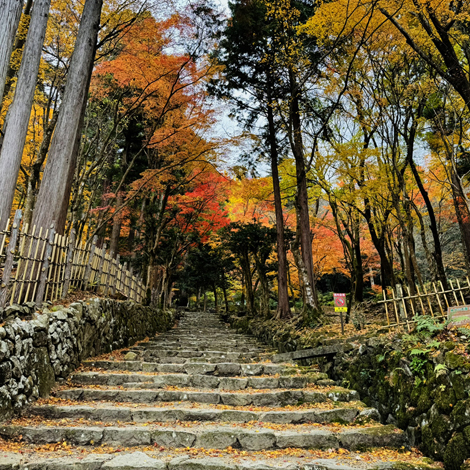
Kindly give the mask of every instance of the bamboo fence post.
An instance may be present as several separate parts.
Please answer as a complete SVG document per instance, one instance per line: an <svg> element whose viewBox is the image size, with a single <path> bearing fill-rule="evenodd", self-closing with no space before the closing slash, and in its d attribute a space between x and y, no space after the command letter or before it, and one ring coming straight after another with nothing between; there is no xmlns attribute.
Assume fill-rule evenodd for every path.
<svg viewBox="0 0 470 470"><path fill-rule="evenodd" d="M86 259L88 254L86 244L81 242L79 244L78 267L76 284L75 284L77 288L82 289L84 288L84 282L87 265Z"/></svg>
<svg viewBox="0 0 470 470"><path fill-rule="evenodd" d="M131 266L129 269L129 298L132 300L134 300L134 286L133 273L133 269Z"/></svg>
<svg viewBox="0 0 470 470"><path fill-rule="evenodd" d="M58 298L59 290L61 286L61 276L62 278L61 272L62 264L61 260L65 236L59 235L57 240L57 244L56 257L54 271L54 278L53 276L54 281L52 284L51 300L55 301Z"/></svg>
<svg viewBox="0 0 470 470"><path fill-rule="evenodd" d="M383 294L385 310L387 319L388 326L390 326L390 321L388 309L387 303L386 290L387 289L383 289Z"/></svg>
<svg viewBox="0 0 470 470"><path fill-rule="evenodd" d="M406 287L408 294L409 298L410 296L410 303L413 315L413 319L414 319L416 315L413 302L411 299L411 292L409 287L407 285Z"/></svg>
<svg viewBox="0 0 470 470"><path fill-rule="evenodd" d="M32 230L30 235L25 235L31 239L28 245L28 251L24 268L22 271L22 279L18 296L18 300L19 304L22 300L27 300L27 292L29 292L29 286L31 282L30 275L31 277L30 271L28 271L29 264L33 262L31 256L34 244L34 238L36 230L36 226L33 226ZM26 296L22 298L23 290L27 291L26 292ZM28 287L25 288L26 283ZM37 250L37 243L36 248Z"/></svg>
<svg viewBox="0 0 470 470"><path fill-rule="evenodd" d="M44 298L46 301L49 293L49 288L52 287L52 291L53 291L54 281L54 275L55 257L57 249L58 239L58 235L59 234L55 233L52 246L52 253L49 264L49 272L47 276L47 280L50 281L46 283L45 296Z"/></svg>
<svg viewBox="0 0 470 470"><path fill-rule="evenodd" d="M98 270L97 279L96 292L99 292L102 281L102 276L106 255L106 250L107 246L105 242L101 249L101 254L100 254Z"/></svg>
<svg viewBox="0 0 470 470"><path fill-rule="evenodd" d="M13 267L14 255L15 250L19 232L19 227L22 216L22 210L16 210L11 230L10 240L6 252L6 257L3 271L2 282L0 289L0 308L4 308L7 302L8 292L8 288L12 267Z"/></svg>
<svg viewBox="0 0 470 470"><path fill-rule="evenodd" d="M393 304L396 320L398 326L400 324L400 320L398 310L397 301L395 295L394 289L392 288L391 289L392 297L393 301Z"/></svg>
<svg viewBox="0 0 470 470"><path fill-rule="evenodd" d="M436 296L441 313L441 316L444 317L444 314L438 292L436 287L434 283L432 283L433 288Z"/></svg>
<svg viewBox="0 0 470 470"><path fill-rule="evenodd" d="M53 242L55 237L55 231L54 226L51 226L48 236L45 243L45 250L43 250L44 256L43 261L43 265L41 269L39 284L37 291L36 298L36 305L41 305L44 299L44 296L47 279L48 274L48 270L53 246Z"/></svg>
<svg viewBox="0 0 470 470"><path fill-rule="evenodd" d="M0 232L3 236L0 246L0 256L2 256L2 255L7 237L8 229L9 229L10 219L8 219L7 222L7 224L4 231L2 232Z"/></svg>
<svg viewBox="0 0 470 470"><path fill-rule="evenodd" d="M23 254L25 250L25 242L27 237L27 233L29 228L29 224L24 224L21 231L19 235L18 248L19 257L18 260L17 267L10 297L10 304L13 304L15 300L15 294L17 290L21 288L21 284L20 280L23 264L22 260ZM18 303L21 301L18 294L18 300L17 298Z"/></svg>
<svg viewBox="0 0 470 470"><path fill-rule="evenodd" d="M440 285L443 296L448 310L448 309L450 305L445 291L443 285L441 281L438 281L439 285Z"/></svg>
<svg viewBox="0 0 470 470"><path fill-rule="evenodd" d="M431 315L434 319L434 314L432 306L430 299L430 297L432 294L433 293L428 293L426 288L424 284L423 286L423 289L426 295L426 300L430 309Z"/></svg>
<svg viewBox="0 0 470 470"><path fill-rule="evenodd" d="M127 262L125 262L123 266L122 272L123 278L121 278L122 286L122 294L127 297Z"/></svg>
<svg viewBox="0 0 470 470"><path fill-rule="evenodd" d="M460 295L462 301L462 305L465 305L465 300L462 292L463 288L461 288L460 283L460 282L457 278L457 283Z"/></svg>
<svg viewBox="0 0 470 470"><path fill-rule="evenodd" d="M110 253L105 257L107 257L106 262L105 279L104 283L105 287L104 294L108 295L110 289L110 285L109 284L111 280L111 272L113 267L112 262L114 259L114 254L111 250Z"/></svg>
<svg viewBox="0 0 470 470"><path fill-rule="evenodd" d="M43 240L42 235L43 227L40 227L37 241L35 250L34 259L31 270L31 278L32 292L30 297L29 292L29 287L28 285L27 298L33 301L35 300L37 290L38 286L38 281L40 274L40 266L41 262L44 258L47 236L48 238L48 230L46 230L44 236ZM42 249L40 247L42 241ZM38 259L38 253L40 254Z"/></svg>
<svg viewBox="0 0 470 470"><path fill-rule="evenodd" d="M141 302L142 294L141 292L142 288L141 276L140 275L136 277L136 301L140 303Z"/></svg>
<svg viewBox="0 0 470 470"><path fill-rule="evenodd" d="M68 255L70 238L63 235L62 240L61 260L60 269L60 275L59 280L60 282L59 289L57 292L57 296L61 298L64 290L65 278L65 272L67 267Z"/></svg>
<svg viewBox="0 0 470 470"><path fill-rule="evenodd" d="M88 283L90 279L92 268L92 264L96 247L96 243L98 239L97 235L96 234L93 238L91 247L90 248L88 260L85 271L83 282L83 289L87 290L85 289L88 287Z"/></svg>
<svg viewBox="0 0 470 470"><path fill-rule="evenodd" d="M426 314L424 305L421 296L422 298L422 295L419 289L419 286L416 286L418 294L418 296L422 311L422 315L424 315Z"/></svg>
<svg viewBox="0 0 470 470"><path fill-rule="evenodd" d="M459 306L459 302L457 297L456 292L453 285L452 280L449 280L449 283L451 287L455 302L455 305L458 306Z"/></svg>
<svg viewBox="0 0 470 470"><path fill-rule="evenodd" d="M120 255L118 254L113 262L114 264L114 279L115 277L112 287L112 295L115 295L117 290L119 293L119 285L120 265L119 263L120 259Z"/></svg>
<svg viewBox="0 0 470 470"><path fill-rule="evenodd" d="M68 293L72 276L73 259L75 251L74 249L76 240L76 234L75 229L72 229L71 234L69 239L67 255L65 267L64 280L62 291L62 298L66 297Z"/></svg>
<svg viewBox="0 0 470 470"><path fill-rule="evenodd" d="M142 285L143 281L142 276L139 276L138 281L139 297L139 301L141 304L143 297L143 289Z"/></svg>

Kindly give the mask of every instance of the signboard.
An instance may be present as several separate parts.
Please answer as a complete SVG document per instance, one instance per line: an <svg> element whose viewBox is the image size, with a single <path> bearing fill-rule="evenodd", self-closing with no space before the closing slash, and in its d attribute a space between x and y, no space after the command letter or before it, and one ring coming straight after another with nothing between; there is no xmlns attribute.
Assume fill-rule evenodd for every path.
<svg viewBox="0 0 470 470"><path fill-rule="evenodd" d="M463 306L449 307L448 310L448 314L449 326L459 326L466 325L470 324L470 305L461 305Z"/></svg>
<svg viewBox="0 0 470 470"><path fill-rule="evenodd" d="M346 294L340 294L334 293L334 300L335 312L347 312ZM470 315L470 310L469 313Z"/></svg>

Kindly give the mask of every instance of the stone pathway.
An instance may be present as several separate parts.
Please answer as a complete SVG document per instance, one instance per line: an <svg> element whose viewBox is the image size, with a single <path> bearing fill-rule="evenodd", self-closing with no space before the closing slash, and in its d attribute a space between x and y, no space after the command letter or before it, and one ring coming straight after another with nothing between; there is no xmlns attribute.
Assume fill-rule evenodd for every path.
<svg viewBox="0 0 470 470"><path fill-rule="evenodd" d="M357 392L338 387L322 373L306 371L291 364L273 364L268 359L274 353L250 337L234 332L212 314L186 313L174 330L132 347L124 360L87 360L66 386L60 387L51 399L41 401L28 409L25 417L0 425L0 436L4 441L4 451L0 445L0 470L21 469L84 469L247 470L283 469L288 470L397 468L405 462L412 468L425 468L417 454L408 451L405 435L391 425L383 426L371 420L378 415L375 410L366 408L359 400ZM379 447L381 452L366 452ZM394 457L399 463L389 462Z"/></svg>

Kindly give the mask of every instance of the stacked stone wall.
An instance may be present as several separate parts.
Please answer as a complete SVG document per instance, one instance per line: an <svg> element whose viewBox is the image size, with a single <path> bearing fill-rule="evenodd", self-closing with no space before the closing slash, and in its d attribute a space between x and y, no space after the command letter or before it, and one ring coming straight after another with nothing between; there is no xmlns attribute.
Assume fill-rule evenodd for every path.
<svg viewBox="0 0 470 470"><path fill-rule="evenodd" d="M16 311L14 306L8 309L9 316L0 328L0 419L8 418L26 404L40 397L46 397L57 381L63 380L86 358L96 356L132 345L137 341L167 330L173 326L175 319L173 312L159 310L132 302L97 298L82 302L76 302L67 307L59 306L46 308L41 312L36 312L33 304L16 308L22 311Z"/></svg>
<svg viewBox="0 0 470 470"><path fill-rule="evenodd" d="M407 432L411 445L415 446L434 459L444 461L446 470L459 470L464 460L470 459L470 346L468 337L463 336L456 341L410 343L409 335L390 335L377 337L372 334L352 338L347 352L303 361L307 363L317 363L322 371L338 383L359 392L362 401L378 410L383 423L394 424ZM241 331L248 332L283 351L293 351L299 349L318 347L340 342L331 338L302 336L301 332L286 328L281 322L261 320L233 316L224 318Z"/></svg>

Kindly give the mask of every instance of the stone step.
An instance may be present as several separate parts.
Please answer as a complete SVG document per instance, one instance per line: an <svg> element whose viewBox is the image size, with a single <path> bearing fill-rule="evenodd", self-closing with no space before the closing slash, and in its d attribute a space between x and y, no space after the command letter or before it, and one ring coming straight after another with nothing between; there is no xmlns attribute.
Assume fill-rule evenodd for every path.
<svg viewBox="0 0 470 470"><path fill-rule="evenodd" d="M43 452L27 454L21 454L9 452L2 452L1 470L114 470L281 470L414 470L433 469L428 465L420 463L404 463L397 461L376 460L371 462L370 456L357 454L356 459L350 458L318 458L310 456L301 459L283 456L279 458L261 456L255 453L247 455L246 459L234 459L229 455L225 457L197 457L186 455L164 457L160 453L129 449L129 452L116 453L84 454L78 459L74 456L57 457L53 455L47 458Z"/></svg>
<svg viewBox="0 0 470 470"><path fill-rule="evenodd" d="M197 360L197 362L205 361L212 362L241 362L245 363L250 362L260 361L260 355L256 353L244 353L228 352L212 351L208 352L181 350L183 351L167 350L146 350L140 352L143 360L147 362L152 362L157 359L159 362L172 363L175 359L179 360L175 362L183 362L191 360Z"/></svg>
<svg viewBox="0 0 470 470"><path fill-rule="evenodd" d="M407 444L403 431L397 429L392 425L345 429L334 432L324 427L303 425L297 430L279 431L260 426L250 429L234 426L222 426L202 424L182 427L178 426L168 427L150 424L146 426L101 426L85 425L67 427L51 424L46 426L24 426L6 425L0 426L0 437L10 440L21 437L22 443L49 444L65 441L72 445L85 446L99 446L104 445L125 447L132 446L149 445L178 448L188 448L225 449L230 447L250 451L259 451L273 449L300 448L305 449L332 449L363 450L376 447L399 448Z"/></svg>
<svg viewBox="0 0 470 470"><path fill-rule="evenodd" d="M27 409L29 414L55 420L64 419L84 419L92 421L112 421L141 423L146 422L198 421L243 423L254 422L288 424L317 423L321 424L330 423L353 423L357 418L360 422L362 417L369 417L372 411L377 417L377 411L372 409L362 409L356 406L350 407L341 407L330 409L306 409L283 411L254 411L234 409L196 408L184 407L180 405L176 407L125 407L77 405L54 406L32 406Z"/></svg>
<svg viewBox="0 0 470 470"><path fill-rule="evenodd" d="M273 375L282 374L286 367L282 365L265 363L228 363L188 362L180 364L174 364L170 363L162 364L158 362L124 361L97 361L90 360L82 362L85 368L97 368L107 370L134 371L171 373L180 373L210 375L230 377L239 376ZM316 373L318 377L322 379L327 378L327 374Z"/></svg>
<svg viewBox="0 0 470 470"><path fill-rule="evenodd" d="M280 406L297 405L303 403L345 402L358 401L359 397L357 392L345 389L333 389L329 391L305 390L275 390L267 392L254 392L250 393L233 391L232 392L187 390L138 390L86 388L69 389L59 390L54 394L59 398L77 401L110 401L128 403L145 403L150 404L154 402L188 402L214 404L222 404L230 406L245 406L249 405L260 406Z"/></svg>
<svg viewBox="0 0 470 470"><path fill-rule="evenodd" d="M193 344L206 344L210 345L214 341L217 339L208 338L196 336L190 337L188 342L188 336L186 335L179 337L175 335L171 336L163 335L158 335L151 339L150 339L144 343L151 344L171 343L180 344L184 343ZM221 343L233 345L241 345L239 346L248 345L255 346L259 347L262 346L259 341L249 337L241 337L231 338L226 334L216 341Z"/></svg>
<svg viewBox="0 0 470 470"><path fill-rule="evenodd" d="M249 377L245 378L237 377L222 377L198 374L169 374L157 375L145 374L117 373L81 372L71 376L72 383L86 385L107 385L111 386L122 385L135 387L134 384L152 389L157 388L165 388L170 386L183 387L192 387L203 389L242 390L250 388L253 389L288 389L292 388L296 389L305 388L310 382L308 377L300 376L258 377Z"/></svg>
<svg viewBox="0 0 470 470"><path fill-rule="evenodd" d="M220 352L256 352L260 353L267 352L267 349L253 346L232 346L224 344L198 345L190 344L192 345L185 345L180 343L162 344L156 344L143 343L132 347L129 350L156 350L189 351L200 351L204 352L213 349Z"/></svg>

